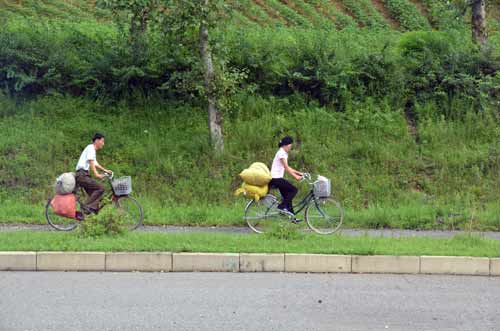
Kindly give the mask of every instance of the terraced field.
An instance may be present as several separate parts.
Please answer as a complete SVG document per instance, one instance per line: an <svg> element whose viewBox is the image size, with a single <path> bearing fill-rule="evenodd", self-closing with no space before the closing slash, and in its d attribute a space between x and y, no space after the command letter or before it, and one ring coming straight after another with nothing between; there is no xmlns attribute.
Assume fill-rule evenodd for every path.
<svg viewBox="0 0 500 331"><path fill-rule="evenodd" d="M228 2L234 10L234 20L243 25L280 26L296 26L308 28L340 29L349 27L390 28L404 31L409 30L431 29L436 21L432 16L432 7L435 2L430 0L230 0ZM95 1L73 0L0 0L0 17L12 13L28 16L47 16L59 18L84 19L95 18L103 21L108 20L112 17L107 11L95 8ZM500 3L490 10L490 17L493 22L498 20L500 11Z"/></svg>

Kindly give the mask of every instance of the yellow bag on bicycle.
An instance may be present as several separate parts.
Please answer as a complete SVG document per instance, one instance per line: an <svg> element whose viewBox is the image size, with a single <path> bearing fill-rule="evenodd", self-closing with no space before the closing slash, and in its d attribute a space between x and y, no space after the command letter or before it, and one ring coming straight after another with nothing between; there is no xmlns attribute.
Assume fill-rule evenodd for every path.
<svg viewBox="0 0 500 331"><path fill-rule="evenodd" d="M244 183L240 186L242 187L235 191L235 195L239 195L243 193L247 198L253 199L257 201L268 193L268 185L258 186L251 185Z"/></svg>
<svg viewBox="0 0 500 331"><path fill-rule="evenodd" d="M251 165L251 166L240 173L240 176L245 183L254 186L260 186L258 187L266 186L270 182L272 178L269 169L264 163L256 162Z"/></svg>

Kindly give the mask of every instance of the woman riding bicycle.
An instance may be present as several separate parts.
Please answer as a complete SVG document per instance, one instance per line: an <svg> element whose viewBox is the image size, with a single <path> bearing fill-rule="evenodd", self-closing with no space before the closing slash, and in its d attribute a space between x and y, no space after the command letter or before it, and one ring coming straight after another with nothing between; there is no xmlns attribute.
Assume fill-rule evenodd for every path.
<svg viewBox="0 0 500 331"><path fill-rule="evenodd" d="M278 205L278 209L294 214L292 201L298 192L297 188L284 178L283 179L285 171L298 181L300 181L304 174L292 168L288 165L288 152L292 149L293 139L287 136L280 140L278 147L280 147L275 156L272 164L271 173L272 179L269 184L270 188L278 188L282 196L282 203Z"/></svg>

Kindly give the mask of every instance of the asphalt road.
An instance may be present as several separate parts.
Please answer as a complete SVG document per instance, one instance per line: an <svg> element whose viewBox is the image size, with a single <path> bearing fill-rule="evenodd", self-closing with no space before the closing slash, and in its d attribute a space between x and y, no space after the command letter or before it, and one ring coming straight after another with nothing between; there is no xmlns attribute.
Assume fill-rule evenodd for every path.
<svg viewBox="0 0 500 331"><path fill-rule="evenodd" d="M333 274L295 274L177 273L52 273L0 272L0 331L99 330L315 330L500 330L500 278L453 276Z"/></svg>

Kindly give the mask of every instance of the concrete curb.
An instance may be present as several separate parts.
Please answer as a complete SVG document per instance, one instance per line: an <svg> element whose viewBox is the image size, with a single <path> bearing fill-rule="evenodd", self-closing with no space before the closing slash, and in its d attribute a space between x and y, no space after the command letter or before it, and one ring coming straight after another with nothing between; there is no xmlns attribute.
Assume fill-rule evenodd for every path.
<svg viewBox="0 0 500 331"><path fill-rule="evenodd" d="M248 253L240 253L240 260L239 262L240 272L285 272L285 254L270 254Z"/></svg>
<svg viewBox="0 0 500 331"><path fill-rule="evenodd" d="M351 272L351 255L338 255L316 254L285 254L285 272L299 272L322 273L342 273Z"/></svg>
<svg viewBox="0 0 500 331"><path fill-rule="evenodd" d="M130 253L118 252L116 253L106 253L105 268L106 271L136 271L159 272L172 272L172 254L163 252L140 252Z"/></svg>
<svg viewBox="0 0 500 331"><path fill-rule="evenodd" d="M36 270L43 271L105 271L105 253L101 252L37 252L37 265Z"/></svg>
<svg viewBox="0 0 500 331"><path fill-rule="evenodd" d="M175 272L286 272L323 273L380 273L403 274L431 274L500 276L500 258L441 256L371 256L312 254L302 254L282 253L278 254L244 253L180 253L158 252L37 252L0 252L0 271L126 271Z"/></svg>
<svg viewBox="0 0 500 331"><path fill-rule="evenodd" d="M33 271L37 269L37 254L34 252L0 252L0 271L22 271L24 270L29 271Z"/></svg>
<svg viewBox="0 0 500 331"><path fill-rule="evenodd" d="M490 258L466 257L434 256L423 256L420 258L421 264L420 273L427 274L450 274L473 275L490 275Z"/></svg>
<svg viewBox="0 0 500 331"><path fill-rule="evenodd" d="M212 272L239 272L239 253L173 253L173 266L172 270L176 272L189 272L193 271Z"/></svg>
<svg viewBox="0 0 500 331"><path fill-rule="evenodd" d="M420 257L416 256L352 256L352 272L359 273L387 273L410 274L418 274L420 271Z"/></svg>

